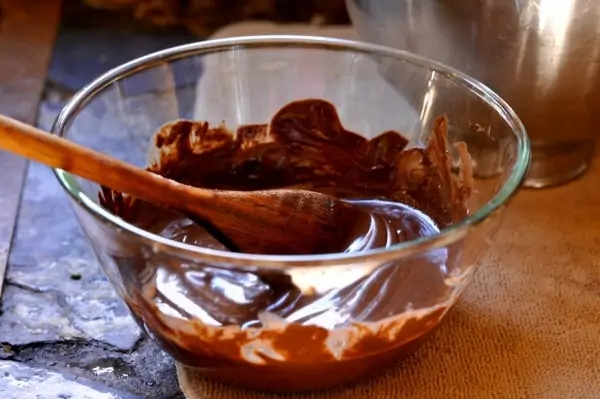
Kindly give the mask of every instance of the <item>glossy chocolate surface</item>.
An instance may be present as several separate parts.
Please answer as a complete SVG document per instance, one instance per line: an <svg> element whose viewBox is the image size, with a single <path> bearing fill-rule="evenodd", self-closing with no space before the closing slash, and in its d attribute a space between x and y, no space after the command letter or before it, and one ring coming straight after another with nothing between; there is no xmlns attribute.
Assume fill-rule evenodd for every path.
<svg viewBox="0 0 600 399"><path fill-rule="evenodd" d="M179 361L202 369L209 374L250 386L274 389L320 388L333 385L381 367L398 357L437 325L448 307L438 299L448 297L448 288L444 283L448 262L454 262L458 248L436 250L418 257L378 266L368 274L334 285L332 289L310 292L295 285L294 276L285 273L243 272L206 264L166 260L156 267L152 281L128 304L141 323L146 325ZM254 190L280 188L302 188L334 195L368 211L371 216L369 234L359 237L347 248L347 252L363 251L433 234L466 216L470 187L469 159L464 146L456 146L462 163L457 167L450 157L446 142L446 119L442 116L434 122L433 131L425 148L407 148L409 142L397 132L389 131L369 140L343 128L334 106L323 100L300 100L282 107L268 124L240 126L234 134L224 126L211 127L205 122L176 121L165 126L156 134L155 143L158 154L148 170L195 187L234 190ZM208 230L173 211L132 199L119 193L104 189L100 197L103 205L126 220L154 233L179 241L208 248L227 250ZM414 280L414 293L394 289L408 279ZM269 368L271 377L264 375L265 366ZM410 310L415 302L419 309ZM247 378L239 379L242 371Z"/></svg>

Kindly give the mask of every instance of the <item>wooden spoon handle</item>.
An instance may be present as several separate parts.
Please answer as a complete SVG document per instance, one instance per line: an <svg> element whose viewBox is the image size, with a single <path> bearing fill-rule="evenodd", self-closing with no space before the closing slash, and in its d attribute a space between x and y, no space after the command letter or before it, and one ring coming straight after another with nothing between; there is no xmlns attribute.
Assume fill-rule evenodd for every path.
<svg viewBox="0 0 600 399"><path fill-rule="evenodd" d="M8 117L0 115L0 148L13 153L49 166L67 171L115 190L127 193L147 201L171 206L175 208L181 208L191 197L198 200L202 190L195 190L195 195L191 195L187 187L174 181L146 171L104 154L95 151ZM164 195L168 191L178 195Z"/></svg>

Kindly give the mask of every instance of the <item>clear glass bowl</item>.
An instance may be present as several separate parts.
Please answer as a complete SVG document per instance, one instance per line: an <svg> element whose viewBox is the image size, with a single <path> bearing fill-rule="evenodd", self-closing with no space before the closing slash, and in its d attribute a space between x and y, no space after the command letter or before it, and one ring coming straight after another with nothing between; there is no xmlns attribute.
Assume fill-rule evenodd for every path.
<svg viewBox="0 0 600 399"><path fill-rule="evenodd" d="M161 125L179 118L198 119L235 128L240 124L265 123L284 103L305 98L324 98L336 106L345 127L370 138L390 129L403 132L413 146L422 146L429 134L433 118L445 113L449 118L448 142L466 141L473 160L474 188L467 217L435 235L364 253L303 256L266 256L235 253L197 247L157 236L127 223L98 205L99 185L56 169L56 174L72 200L74 210L105 271L141 326L180 362L213 377L255 388L278 390L314 389L334 386L381 370L416 348L442 320L471 279L480 256L490 245L509 199L519 187L529 163L529 143L521 122L504 101L482 84L444 65L401 51L373 45L326 38L283 36L260 36L200 42L169 49L133 61L109 71L76 94L59 115L53 127L53 133L145 168L151 155L153 134ZM411 76L410 89L399 83L381 76ZM406 98L420 98L420 108L412 108Z"/></svg>

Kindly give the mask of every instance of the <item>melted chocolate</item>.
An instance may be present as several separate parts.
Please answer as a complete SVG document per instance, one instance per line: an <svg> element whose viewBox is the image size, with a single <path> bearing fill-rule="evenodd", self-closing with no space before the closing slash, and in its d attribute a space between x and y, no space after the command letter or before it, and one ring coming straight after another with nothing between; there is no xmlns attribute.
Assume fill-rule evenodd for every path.
<svg viewBox="0 0 600 399"><path fill-rule="evenodd" d="M201 368L208 374L250 386L281 390L331 386L384 366L404 352L436 326L445 312L451 290L445 282L447 270L457 258L457 247L430 252L420 257L379 266L365 275L343 281L344 274L315 277L315 286L337 278L331 289L310 291L299 288L288 271L251 273L169 259L141 268L154 267L153 279L143 291L126 300L140 322L148 326L167 350L184 363ZM164 126L156 135L155 144L159 154L148 170L189 185L214 189L253 190L280 188L303 188L334 195L368 211L371 216L368 233L355 236L348 245L346 252L363 251L433 234L467 215L466 201L471 193L467 151L459 145L463 168L455 174L446 146L446 120L443 116L434 121L433 132L426 147L407 149L408 141L397 132L389 131L369 140L343 128L333 105L321 100L304 100L287 104L266 124L239 127L234 135L223 126L211 127L205 122L177 121ZM103 205L126 220L155 233L181 242L215 249L228 250L208 230L173 211L129 198L104 188L100 198ZM397 289L409 282L410 292Z"/></svg>
<svg viewBox="0 0 600 399"><path fill-rule="evenodd" d="M445 119L440 117L435 123L435 133L426 149L406 149L408 141L397 132L388 131L370 140L343 128L335 109L330 103L320 100L304 100L290 103L277 112L269 124L241 126L234 135L223 126L212 128L207 123L182 120L167 124L155 135L155 144L160 156L148 169L163 176L191 186L227 190L256 190L278 188L302 188L333 195L339 198L361 200L354 203L370 211L371 218L363 221L366 226L356 226L356 236L349 240L346 252L389 246L419 236L422 232L417 223L414 231L407 231L405 220L407 212L394 212L394 202L407 205L428 215L439 227L445 227L466 215L465 200L469 193L456 182L450 171L449 157L446 152ZM167 210L151 206L151 210L144 210L148 205L123 203L123 197L106 189L100 200L104 205L125 219L153 232L200 246L223 248L214 241L214 229L210 234L183 217ZM421 212L414 212L413 218L422 216Z"/></svg>

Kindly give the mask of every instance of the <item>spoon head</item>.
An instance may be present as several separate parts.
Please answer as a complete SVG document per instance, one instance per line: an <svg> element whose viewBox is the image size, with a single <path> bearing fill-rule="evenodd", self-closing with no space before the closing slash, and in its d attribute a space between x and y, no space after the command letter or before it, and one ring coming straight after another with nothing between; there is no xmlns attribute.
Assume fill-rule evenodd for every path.
<svg viewBox="0 0 600 399"><path fill-rule="evenodd" d="M196 220L201 219L205 220L210 219L209 224L217 230L216 235L229 247L244 253L290 255L337 253L345 251L360 232L369 228L370 217L368 213L350 204L328 195L304 190L265 190L249 192L223 192L215 194L216 212L207 216L206 208L198 205L196 209L189 209L189 216Z"/></svg>

